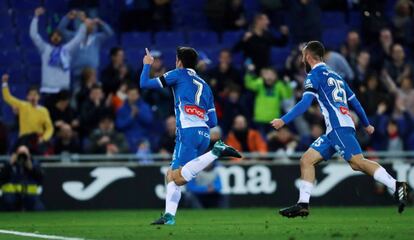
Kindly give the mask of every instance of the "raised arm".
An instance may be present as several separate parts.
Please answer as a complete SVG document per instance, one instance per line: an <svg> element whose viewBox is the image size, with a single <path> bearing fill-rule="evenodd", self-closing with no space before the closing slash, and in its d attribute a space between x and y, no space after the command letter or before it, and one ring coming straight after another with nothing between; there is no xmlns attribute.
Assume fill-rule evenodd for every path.
<svg viewBox="0 0 414 240"><path fill-rule="evenodd" d="M140 77L140 88L145 89L159 89L174 84L174 83L176 79L175 75L174 70L166 73L163 75L159 77L154 78L150 78L150 73L151 65L153 64L154 60L150 52L147 48L145 48L146 54L143 59L143 68Z"/></svg>
<svg viewBox="0 0 414 240"><path fill-rule="evenodd" d="M114 31L113 30L107 23L102 20L98 18L97 18L93 20L95 21L95 23L100 25L102 28L102 32L101 32L97 34L97 38L98 38L100 42L102 42L111 37L114 35Z"/></svg>
<svg viewBox="0 0 414 240"><path fill-rule="evenodd" d="M64 48L70 52L71 52L77 47L80 45L81 41L82 41L85 39L86 35L86 25L92 24L90 19L85 19L84 23L81 26L78 30L76 34L69 42L65 44Z"/></svg>
<svg viewBox="0 0 414 240"><path fill-rule="evenodd" d="M76 18L76 12L75 10L71 10L69 13L62 18L57 27L57 28L63 35L66 40L72 39L75 35L76 32L68 29L68 24L69 26L70 21Z"/></svg>
<svg viewBox="0 0 414 240"><path fill-rule="evenodd" d="M37 47L40 52L42 52L45 50L47 43L43 40L38 31L38 28L39 16L43 15L45 11L44 8L40 7L39 7L35 9L35 14L32 20L30 25L30 29L29 34L36 47Z"/></svg>
<svg viewBox="0 0 414 240"><path fill-rule="evenodd" d="M23 103L23 101L18 99L11 95L8 85L9 77L6 73L2 77L2 93L4 101L11 106L15 108L19 109Z"/></svg>

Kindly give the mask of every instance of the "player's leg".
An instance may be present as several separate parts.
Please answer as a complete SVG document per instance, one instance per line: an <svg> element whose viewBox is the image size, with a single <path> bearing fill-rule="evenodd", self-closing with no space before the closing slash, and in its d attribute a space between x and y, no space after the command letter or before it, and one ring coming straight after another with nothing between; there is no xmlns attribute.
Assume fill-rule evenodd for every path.
<svg viewBox="0 0 414 240"><path fill-rule="evenodd" d="M399 203L399 207L398 211L401 213L403 211L406 204L407 196L407 187L406 183L401 182L397 182L386 170L376 162L365 159L362 154L362 150L355 136L355 131L350 128L346 128L342 129L337 129L332 131L331 140L335 145L334 145L337 150L348 163L349 163L353 170L363 172L368 175L373 177L377 181L385 185L393 192L396 199Z"/></svg>
<svg viewBox="0 0 414 240"><path fill-rule="evenodd" d="M407 202L408 194L408 188L406 182L397 182L381 165L376 162L368 160L362 154L358 154L350 157L349 163L353 170L363 172L368 175L373 177L376 181L381 183L386 186L394 193L394 198L399 202L398 211L399 213L403 212Z"/></svg>
<svg viewBox="0 0 414 240"><path fill-rule="evenodd" d="M283 216L288 217L307 216L309 213L309 203L310 197L315 179L315 165L322 161L324 159L329 159L334 152L334 150L331 146L329 139L324 135L317 139L306 152L305 152L300 161L301 179L299 185L299 198L298 203L294 205L280 210L279 213Z"/></svg>
<svg viewBox="0 0 414 240"><path fill-rule="evenodd" d="M215 143L215 144L212 150L192 160L187 163L181 168L173 172L173 178L175 183L179 186L183 185L190 181L197 176L197 174L203 170L208 166L214 161L220 157L232 157L239 158L242 156L235 149L225 144L220 140Z"/></svg>

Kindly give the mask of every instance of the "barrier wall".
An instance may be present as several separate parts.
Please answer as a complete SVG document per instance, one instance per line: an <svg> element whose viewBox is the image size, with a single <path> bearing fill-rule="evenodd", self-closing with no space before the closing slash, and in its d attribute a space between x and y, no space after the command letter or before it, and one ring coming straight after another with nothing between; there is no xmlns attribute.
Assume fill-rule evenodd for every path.
<svg viewBox="0 0 414 240"><path fill-rule="evenodd" d="M164 184L164 175L168 167L157 165L139 166L135 164L94 164L90 163L75 165L49 164L44 167L45 175L42 198L47 208L51 210L70 209L110 209L133 208L162 208L164 204L165 189ZM228 195L231 207L272 207L288 205L296 202L298 197L297 183L299 176L299 166L295 164L284 165L256 163L255 164L233 165L221 165L219 169L223 187L222 192ZM390 194L386 191L380 194L375 191L375 183L372 179L358 172L354 172L346 163L331 163L317 166L317 183L314 188L312 200L313 205L338 206L393 205L393 200ZM391 174L402 180L407 180L412 189L414 185L414 164L399 162L383 165Z"/></svg>

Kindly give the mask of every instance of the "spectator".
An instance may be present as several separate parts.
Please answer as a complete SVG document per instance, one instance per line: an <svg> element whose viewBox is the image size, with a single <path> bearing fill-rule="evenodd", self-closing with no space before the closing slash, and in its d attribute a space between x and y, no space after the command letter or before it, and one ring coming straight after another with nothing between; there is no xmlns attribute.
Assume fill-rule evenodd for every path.
<svg viewBox="0 0 414 240"><path fill-rule="evenodd" d="M81 152L81 148L79 140L73 130L69 124L64 124L58 129L54 143L54 154L64 154L75 153L79 153Z"/></svg>
<svg viewBox="0 0 414 240"><path fill-rule="evenodd" d="M414 43L414 34L413 30L414 26L414 3L409 0L398 0L395 5L395 14L392 20L396 41L406 44L408 46Z"/></svg>
<svg viewBox="0 0 414 240"><path fill-rule="evenodd" d="M72 73L75 78L79 79L82 71L85 67L89 67L97 70L99 66L100 53L100 49L103 42L114 35L114 33L110 26L99 18L95 18L90 21L91 22L87 27L86 36L82 39L81 43L77 47L72 59L71 67L72 69ZM70 22L75 19L77 15L78 15L81 21L85 21L87 15L83 14L78 14L75 10L71 10L69 13L62 18L58 26L58 30L62 33L65 39L70 39L75 36L76 32L68 29ZM102 32L98 32L97 29L98 26L102 28Z"/></svg>
<svg viewBox="0 0 414 240"><path fill-rule="evenodd" d="M187 191L185 197L187 203L189 207L197 209L212 208L224 208L228 207L228 203L227 199L221 192L222 185L219 173L217 168L215 164L213 163L197 175L197 177L190 181L186 186Z"/></svg>
<svg viewBox="0 0 414 240"><path fill-rule="evenodd" d="M313 142L318 138L324 134L324 131L321 125L317 124L312 124L311 127L310 134L309 134L302 136L301 137L298 144L296 148L296 151L306 151Z"/></svg>
<svg viewBox="0 0 414 240"><path fill-rule="evenodd" d="M150 141L144 140L140 142L139 142L137 146L136 157L137 158L139 163L144 164L153 163L154 161L153 157L150 155L152 155L151 146L149 142Z"/></svg>
<svg viewBox="0 0 414 240"><path fill-rule="evenodd" d="M343 56L339 53L332 51L326 51L324 58L327 65L340 75L343 79L349 83L354 79L354 75L353 71L351 67Z"/></svg>
<svg viewBox="0 0 414 240"><path fill-rule="evenodd" d="M82 104L80 113L81 133L81 137L88 136L93 129L97 128L98 124L97 120L101 119L102 117L112 113L112 109L109 107L110 101L104 99L104 96L101 85L95 84L91 88L89 95L89 99Z"/></svg>
<svg viewBox="0 0 414 240"><path fill-rule="evenodd" d="M404 49L402 45L398 44L394 44L391 48L391 59L390 61L386 61L384 66L385 70L397 85L400 86L402 79L407 78L407 77L413 79L414 73L414 69L412 64L408 62L406 58Z"/></svg>
<svg viewBox="0 0 414 240"><path fill-rule="evenodd" d="M285 46L288 42L288 34L289 30L285 25L280 28L281 35L279 38L275 37L269 30L269 26L270 22L266 14L257 14L254 19L251 30L247 31L244 35L242 39L234 46L233 51L243 51L245 57L250 58L253 63L256 67L256 73L260 72L261 69L270 65L270 55L272 46L276 46L280 47Z"/></svg>
<svg viewBox="0 0 414 240"><path fill-rule="evenodd" d="M373 74L369 76L368 75L366 82L360 89L360 93L358 97L368 117L372 117L375 116L376 112L377 112L378 104L379 103L383 101L387 101L386 95L380 90L378 77L374 74Z"/></svg>
<svg viewBox="0 0 414 240"><path fill-rule="evenodd" d="M357 31L349 31L347 35L346 41L341 47L341 53L346 59L351 67L354 68L357 64L357 59L359 54L361 50L361 42L359 34Z"/></svg>
<svg viewBox="0 0 414 240"><path fill-rule="evenodd" d="M110 50L111 63L106 66L101 73L101 80L103 88L105 95L109 95L110 93L115 94L118 89L123 82L128 82L132 79L130 67L126 65L125 61L125 57L124 50L119 47L115 47Z"/></svg>
<svg viewBox="0 0 414 240"><path fill-rule="evenodd" d="M39 105L40 95L38 89L33 87L29 89L26 97L27 101L20 100L12 96L9 89L8 85L9 77L6 73L2 77L2 84L3 82L2 92L4 101L13 108L17 110L17 114L19 115L19 137L22 137L30 135L37 135L37 143L41 143L49 141L52 136L54 131L49 112L45 107Z"/></svg>
<svg viewBox="0 0 414 240"><path fill-rule="evenodd" d="M78 129L79 125L79 120L74 109L70 106L70 94L71 93L66 90L62 90L57 96L57 100L54 106L50 109L50 113L52 121L54 126L57 130L63 126L66 125L72 130L73 129L74 130Z"/></svg>
<svg viewBox="0 0 414 240"><path fill-rule="evenodd" d="M267 137L268 150L271 152L277 152L282 153L289 156L290 155L294 152L298 145L297 139L296 138L292 132L290 131L288 127L283 127L285 128L280 129L277 131L273 131L268 134Z"/></svg>
<svg viewBox="0 0 414 240"><path fill-rule="evenodd" d="M172 21L171 0L153 0L153 14L152 19L153 21L152 26L152 30L160 31L161 30L169 30L171 29Z"/></svg>
<svg viewBox="0 0 414 240"><path fill-rule="evenodd" d="M359 52L357 57L356 64L353 69L354 73L354 78L352 82L353 89L359 90L358 89L364 84L365 78L366 80L368 76L372 70L370 68L370 55L368 51L363 50Z"/></svg>
<svg viewBox="0 0 414 240"><path fill-rule="evenodd" d="M80 109L87 100L89 96L91 88L95 85L97 84L97 79L95 70L91 68L86 68L82 71L81 78L81 83L80 87L77 91L75 99L77 108Z"/></svg>
<svg viewBox="0 0 414 240"><path fill-rule="evenodd" d="M289 13L292 18L291 26L292 38L295 43L307 42L313 40L320 40L322 32L321 17L321 11L316 0L292 0L290 1L286 1L290 9Z"/></svg>
<svg viewBox="0 0 414 240"><path fill-rule="evenodd" d="M365 0L360 2L360 6L362 18L362 32L366 43L372 43L375 39L377 35L384 27L388 26L388 20L385 14L385 7L388 0Z"/></svg>
<svg viewBox="0 0 414 240"><path fill-rule="evenodd" d="M225 142L229 145L233 146L236 149L241 152L250 152L254 153L267 154L267 145L265 141L259 132L255 130L248 127L246 118L242 115L238 115L234 120L233 128L228 135Z"/></svg>
<svg viewBox="0 0 414 240"><path fill-rule="evenodd" d="M176 135L176 121L175 116L170 116L166 119L165 124L165 133L162 135L159 146L159 153L172 155L174 151Z"/></svg>
<svg viewBox="0 0 414 240"><path fill-rule="evenodd" d="M372 65L375 70L379 70L384 67L383 66L384 62L391 59L391 48L394 42L393 37L391 32L389 28L385 28L380 31L379 36L378 42L372 45L372 47L370 53L372 57Z"/></svg>
<svg viewBox="0 0 414 240"><path fill-rule="evenodd" d="M230 85L234 85L243 86L241 74L234 66L232 62L232 57L231 52L227 49L221 49L219 56L219 61L218 65L209 71L208 76L208 82L212 89L216 97L222 93L226 87Z"/></svg>
<svg viewBox="0 0 414 240"><path fill-rule="evenodd" d="M166 71L166 68L163 61L163 56L161 51L155 50L151 50L150 52L154 59L154 61L152 65L150 73L150 77L152 78L163 75Z"/></svg>
<svg viewBox="0 0 414 240"><path fill-rule="evenodd" d="M402 79L401 83L401 87L398 87L387 73L388 72L383 72L383 74L382 78L389 92L395 96L396 100L396 104L401 104L405 110L406 108L409 113L410 113L413 118L414 116L414 91L413 84L410 78L406 77Z"/></svg>
<svg viewBox="0 0 414 240"><path fill-rule="evenodd" d="M247 21L243 4L243 0L230 0L226 7L227 9L225 16L225 21L226 29L229 30L238 30L243 29L247 26Z"/></svg>
<svg viewBox="0 0 414 240"><path fill-rule="evenodd" d="M290 99L292 96L292 90L289 85L285 84L283 81L278 79L277 73L274 69L270 68L265 68L261 70L260 78L256 76L251 72L247 72L245 76L245 87L249 90L253 91L257 95L255 96L254 115L254 121L264 136L272 129L269 123L272 119L280 117L281 113L282 101L286 99ZM253 70L254 66L249 66L250 70Z"/></svg>
<svg viewBox="0 0 414 240"><path fill-rule="evenodd" d="M112 104L114 111L115 112L116 112L122 107L124 103L127 98L127 96L128 84L124 82L124 83L121 84L116 94L112 95ZM110 97L109 95L108 97Z"/></svg>
<svg viewBox="0 0 414 240"><path fill-rule="evenodd" d="M110 115L106 115L99 119L99 124L98 128L93 131L89 138L89 145L88 152L96 154L104 154L111 155L128 152L128 143L123 134L118 132L114 128L114 120Z"/></svg>
<svg viewBox="0 0 414 240"><path fill-rule="evenodd" d="M33 159L28 147L23 145L19 145L11 156L10 161L4 165L0 172L0 182L2 193L1 200L2 198L2 205L6 211L37 211L44 210L44 206L40 199L41 187L43 178L43 174L39 163Z"/></svg>
<svg viewBox="0 0 414 240"><path fill-rule="evenodd" d="M150 127L153 120L153 116L152 111L150 107L140 96L139 91L137 86L133 85L128 88L127 95L127 100L117 113L116 122L117 129L124 133L127 138L133 152L137 151L136 147L138 143L144 140L150 140Z"/></svg>
<svg viewBox="0 0 414 240"><path fill-rule="evenodd" d="M239 115L243 115L247 113L246 109L246 104L243 104L243 102L241 99L241 88L237 85L233 84L235 85L230 85L228 88L228 94L221 99L221 105L223 110L221 114L221 119L220 123L223 129L223 131L226 135L231 128L235 117Z"/></svg>
<svg viewBox="0 0 414 240"><path fill-rule="evenodd" d="M101 0L86 0L88 1L82 0L69 0L68 4L68 8L71 9L79 9L86 12L87 16L91 17L93 18L98 16L99 6L99 1Z"/></svg>
<svg viewBox="0 0 414 240"><path fill-rule="evenodd" d="M49 106L54 106L54 97L61 89L70 89L70 69L71 65L70 63L75 51L79 46L81 42L86 36L86 28L92 26L92 21L86 18L84 19L84 23L79 29L75 36L68 42L66 44L62 44L62 37L60 32L56 30L50 35L50 44L44 41L38 32L38 28L39 16L44 15L45 9L41 7L35 9L35 14L30 26L30 36L41 55L42 63L42 79L40 92L45 94L45 102Z"/></svg>

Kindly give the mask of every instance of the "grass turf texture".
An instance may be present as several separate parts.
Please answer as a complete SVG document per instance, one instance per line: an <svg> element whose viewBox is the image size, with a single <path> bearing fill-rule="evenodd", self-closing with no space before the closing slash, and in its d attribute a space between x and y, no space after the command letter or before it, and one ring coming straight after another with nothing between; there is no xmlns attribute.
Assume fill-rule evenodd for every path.
<svg viewBox="0 0 414 240"><path fill-rule="evenodd" d="M180 210L177 219L177 226L149 226L150 222L159 216L160 211L149 210L99 211L49 212L37 213L0 213L0 229L72 237L76 237L88 239L181 239L194 239L198 240L207 239L252 239L256 240L273 239L305 240L318 239L393 239L397 240L414 239L414 210L409 208L401 215L396 212L396 208L386 207L388 208L312 208L310 217L306 218L287 219L276 214L276 209L264 209L206 210ZM29 239L31 238L0 234L0 239Z"/></svg>

